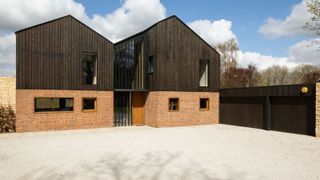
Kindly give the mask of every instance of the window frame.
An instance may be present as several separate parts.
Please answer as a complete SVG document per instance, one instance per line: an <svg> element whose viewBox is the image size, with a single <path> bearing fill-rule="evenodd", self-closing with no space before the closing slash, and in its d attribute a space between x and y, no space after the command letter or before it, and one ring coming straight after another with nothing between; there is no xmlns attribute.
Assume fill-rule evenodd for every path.
<svg viewBox="0 0 320 180"><path fill-rule="evenodd" d="M97 112L97 98L95 97L82 97L82 112ZM92 100L93 98L94 102L94 109L84 109L84 100L86 99L91 99Z"/></svg>
<svg viewBox="0 0 320 180"><path fill-rule="evenodd" d="M169 97L168 100L168 111L171 112L178 112L180 109L180 99L177 97ZM177 106L176 110L170 110L170 100L172 99L177 99L177 105L175 106Z"/></svg>
<svg viewBox="0 0 320 180"><path fill-rule="evenodd" d="M204 98L200 97L199 100L199 110L202 111L209 111L210 107L209 105L210 103L210 98ZM201 100L206 100L206 108L201 108Z"/></svg>
<svg viewBox="0 0 320 180"><path fill-rule="evenodd" d="M94 52L81 52L80 54L81 64L81 68L82 80L82 84L86 86L97 86L98 82L98 53ZM94 73L96 76L96 83L88 84L86 82L86 78L83 73L83 69L84 61L82 57L84 55L94 55L95 57L95 69L94 67L95 73ZM94 75L92 78L94 82Z"/></svg>
<svg viewBox="0 0 320 180"><path fill-rule="evenodd" d="M34 97L34 113L71 113L75 111L75 104L74 97ZM72 105L73 103L72 110L60 111L51 110L49 111L37 111L37 104L36 100L39 99L72 99Z"/></svg>
<svg viewBox="0 0 320 180"><path fill-rule="evenodd" d="M203 59L199 59L199 65L198 69L199 73L199 78L198 80L200 89L201 88L207 88L209 87L210 77L210 65L209 61L210 63L209 59L201 58ZM201 83L200 68L201 61L202 62L205 61L207 65L207 81L206 85L202 86Z"/></svg>

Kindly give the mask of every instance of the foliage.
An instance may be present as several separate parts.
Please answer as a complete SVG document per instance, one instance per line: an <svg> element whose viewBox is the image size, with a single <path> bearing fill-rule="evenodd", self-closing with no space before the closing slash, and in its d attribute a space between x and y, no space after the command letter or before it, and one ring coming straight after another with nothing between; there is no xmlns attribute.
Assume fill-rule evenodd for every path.
<svg viewBox="0 0 320 180"><path fill-rule="evenodd" d="M227 88L246 87L250 87L257 86L259 82L260 79L260 75L258 71L257 70L256 66L252 65L248 65L246 68L238 67L230 67L223 72L222 77L221 87L223 88Z"/></svg>
<svg viewBox="0 0 320 180"><path fill-rule="evenodd" d="M307 4L308 10L311 14L312 15L311 20L311 22L307 22L304 27L306 29L314 33L315 35L320 36L320 0L310 0L306 2ZM311 44L314 45L320 45L320 40L318 39L314 39L316 40L312 40ZM319 49L317 50L320 50L320 46Z"/></svg>
<svg viewBox="0 0 320 180"><path fill-rule="evenodd" d="M0 133L9 132L14 132L15 130L15 126L16 116L15 112L11 106L6 106L0 105Z"/></svg>

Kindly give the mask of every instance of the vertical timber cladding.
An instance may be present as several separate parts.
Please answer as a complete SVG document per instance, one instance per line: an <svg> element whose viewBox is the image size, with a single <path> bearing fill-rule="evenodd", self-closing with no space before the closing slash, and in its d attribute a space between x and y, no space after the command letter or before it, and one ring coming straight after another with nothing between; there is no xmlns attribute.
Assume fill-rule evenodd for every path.
<svg viewBox="0 0 320 180"><path fill-rule="evenodd" d="M16 53L17 57L16 70L17 68L17 89L46 89L69 90L113 90L113 44L108 40L90 28L71 16L65 16L60 18L41 24L22 30L16 32L17 49ZM97 61L98 65L97 74L97 85L84 85L82 80L83 76L82 68L81 53L93 53L97 54Z"/></svg>
<svg viewBox="0 0 320 180"><path fill-rule="evenodd" d="M315 136L315 84L303 84L301 85L274 86L266 87L240 88L236 89L220 89L220 123L265 129L309 135ZM301 93L301 87L308 87L308 93Z"/></svg>

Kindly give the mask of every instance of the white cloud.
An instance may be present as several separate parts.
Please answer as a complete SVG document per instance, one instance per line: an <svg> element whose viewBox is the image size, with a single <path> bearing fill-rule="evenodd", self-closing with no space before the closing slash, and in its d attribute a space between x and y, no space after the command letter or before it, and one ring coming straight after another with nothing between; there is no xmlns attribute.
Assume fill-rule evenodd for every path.
<svg viewBox="0 0 320 180"><path fill-rule="evenodd" d="M222 19L217 21L205 20L198 20L188 23L188 26L192 29L198 34L206 41L210 44L212 45L216 45L227 41L233 38L234 38L236 39L236 35L232 32L231 28L232 26L232 22L227 20Z"/></svg>
<svg viewBox="0 0 320 180"><path fill-rule="evenodd" d="M290 68L293 68L299 64L296 62L291 62L288 57L276 57L269 55L264 55L259 53L253 52L245 52L239 51L238 55L239 63L242 66L246 66L250 64L252 64L256 65L259 70L263 70L273 65L277 65L286 66Z"/></svg>
<svg viewBox="0 0 320 180"><path fill-rule="evenodd" d="M94 15L92 21L92 26L108 38L115 42L126 37L143 30L148 27L160 20L166 17L166 10L164 6L160 2L160 0L126 0L122 6L111 13L104 16L98 15Z"/></svg>
<svg viewBox="0 0 320 180"><path fill-rule="evenodd" d="M300 62L317 65L320 65L320 56L319 45L314 45L313 46L312 41L315 41L320 42L320 38L315 38L313 39L301 41L289 47L289 59L290 61L299 63Z"/></svg>
<svg viewBox="0 0 320 180"><path fill-rule="evenodd" d="M289 16L288 16L284 19L275 19L271 17L268 18L265 23L259 28L259 32L271 38L286 37L293 37L299 35L311 35L313 34L309 31L302 28L305 24L305 23L310 21L311 17L311 15L308 11L308 9L306 5L306 0L303 0L301 3L294 5L291 12Z"/></svg>
<svg viewBox="0 0 320 180"><path fill-rule="evenodd" d="M253 64L257 65L258 69L262 70L267 68L273 65L277 65L286 66L289 68L293 68L300 64L320 65L320 52L318 48L319 46L312 45L312 41L320 41L320 38L317 38L313 39L301 41L293 45L288 48L288 56L286 57L276 57L268 55L264 55L254 52L242 52L240 51L238 55L239 57L239 62L242 66L246 66L249 64Z"/></svg>
<svg viewBox="0 0 320 180"><path fill-rule="evenodd" d="M88 18L85 13L85 9L81 4L76 2L72 0L54 0L56 1L48 0L30 0L26 1L16 0L0 0L0 28L2 32L6 31L9 32L16 31L20 29L34 25L43 22L59 17L69 14L71 14L76 17L86 22Z"/></svg>

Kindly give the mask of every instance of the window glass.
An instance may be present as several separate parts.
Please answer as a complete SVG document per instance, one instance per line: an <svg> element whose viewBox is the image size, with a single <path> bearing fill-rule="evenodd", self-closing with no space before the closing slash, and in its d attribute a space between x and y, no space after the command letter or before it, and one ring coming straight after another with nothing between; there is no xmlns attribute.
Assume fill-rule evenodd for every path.
<svg viewBox="0 0 320 180"><path fill-rule="evenodd" d="M97 83L97 56L96 54L82 53L81 57L83 65L82 70L83 74L84 84L89 85L96 85Z"/></svg>
<svg viewBox="0 0 320 180"><path fill-rule="evenodd" d="M38 112L55 111L73 111L73 98L35 98L35 111Z"/></svg>
<svg viewBox="0 0 320 180"><path fill-rule="evenodd" d="M170 98L169 101L169 111L178 111L179 109L179 99L177 98Z"/></svg>
<svg viewBox="0 0 320 180"><path fill-rule="evenodd" d="M151 55L148 59L148 74L153 74L154 72L154 57L152 56Z"/></svg>
<svg viewBox="0 0 320 180"><path fill-rule="evenodd" d="M96 98L83 98L83 110L96 110Z"/></svg>
<svg viewBox="0 0 320 180"><path fill-rule="evenodd" d="M200 98L200 110L208 110L209 108L209 99L207 98Z"/></svg>
<svg viewBox="0 0 320 180"><path fill-rule="evenodd" d="M208 60L200 60L199 67L199 76L200 78L199 83L200 87L207 87L208 85L208 77L209 65Z"/></svg>

